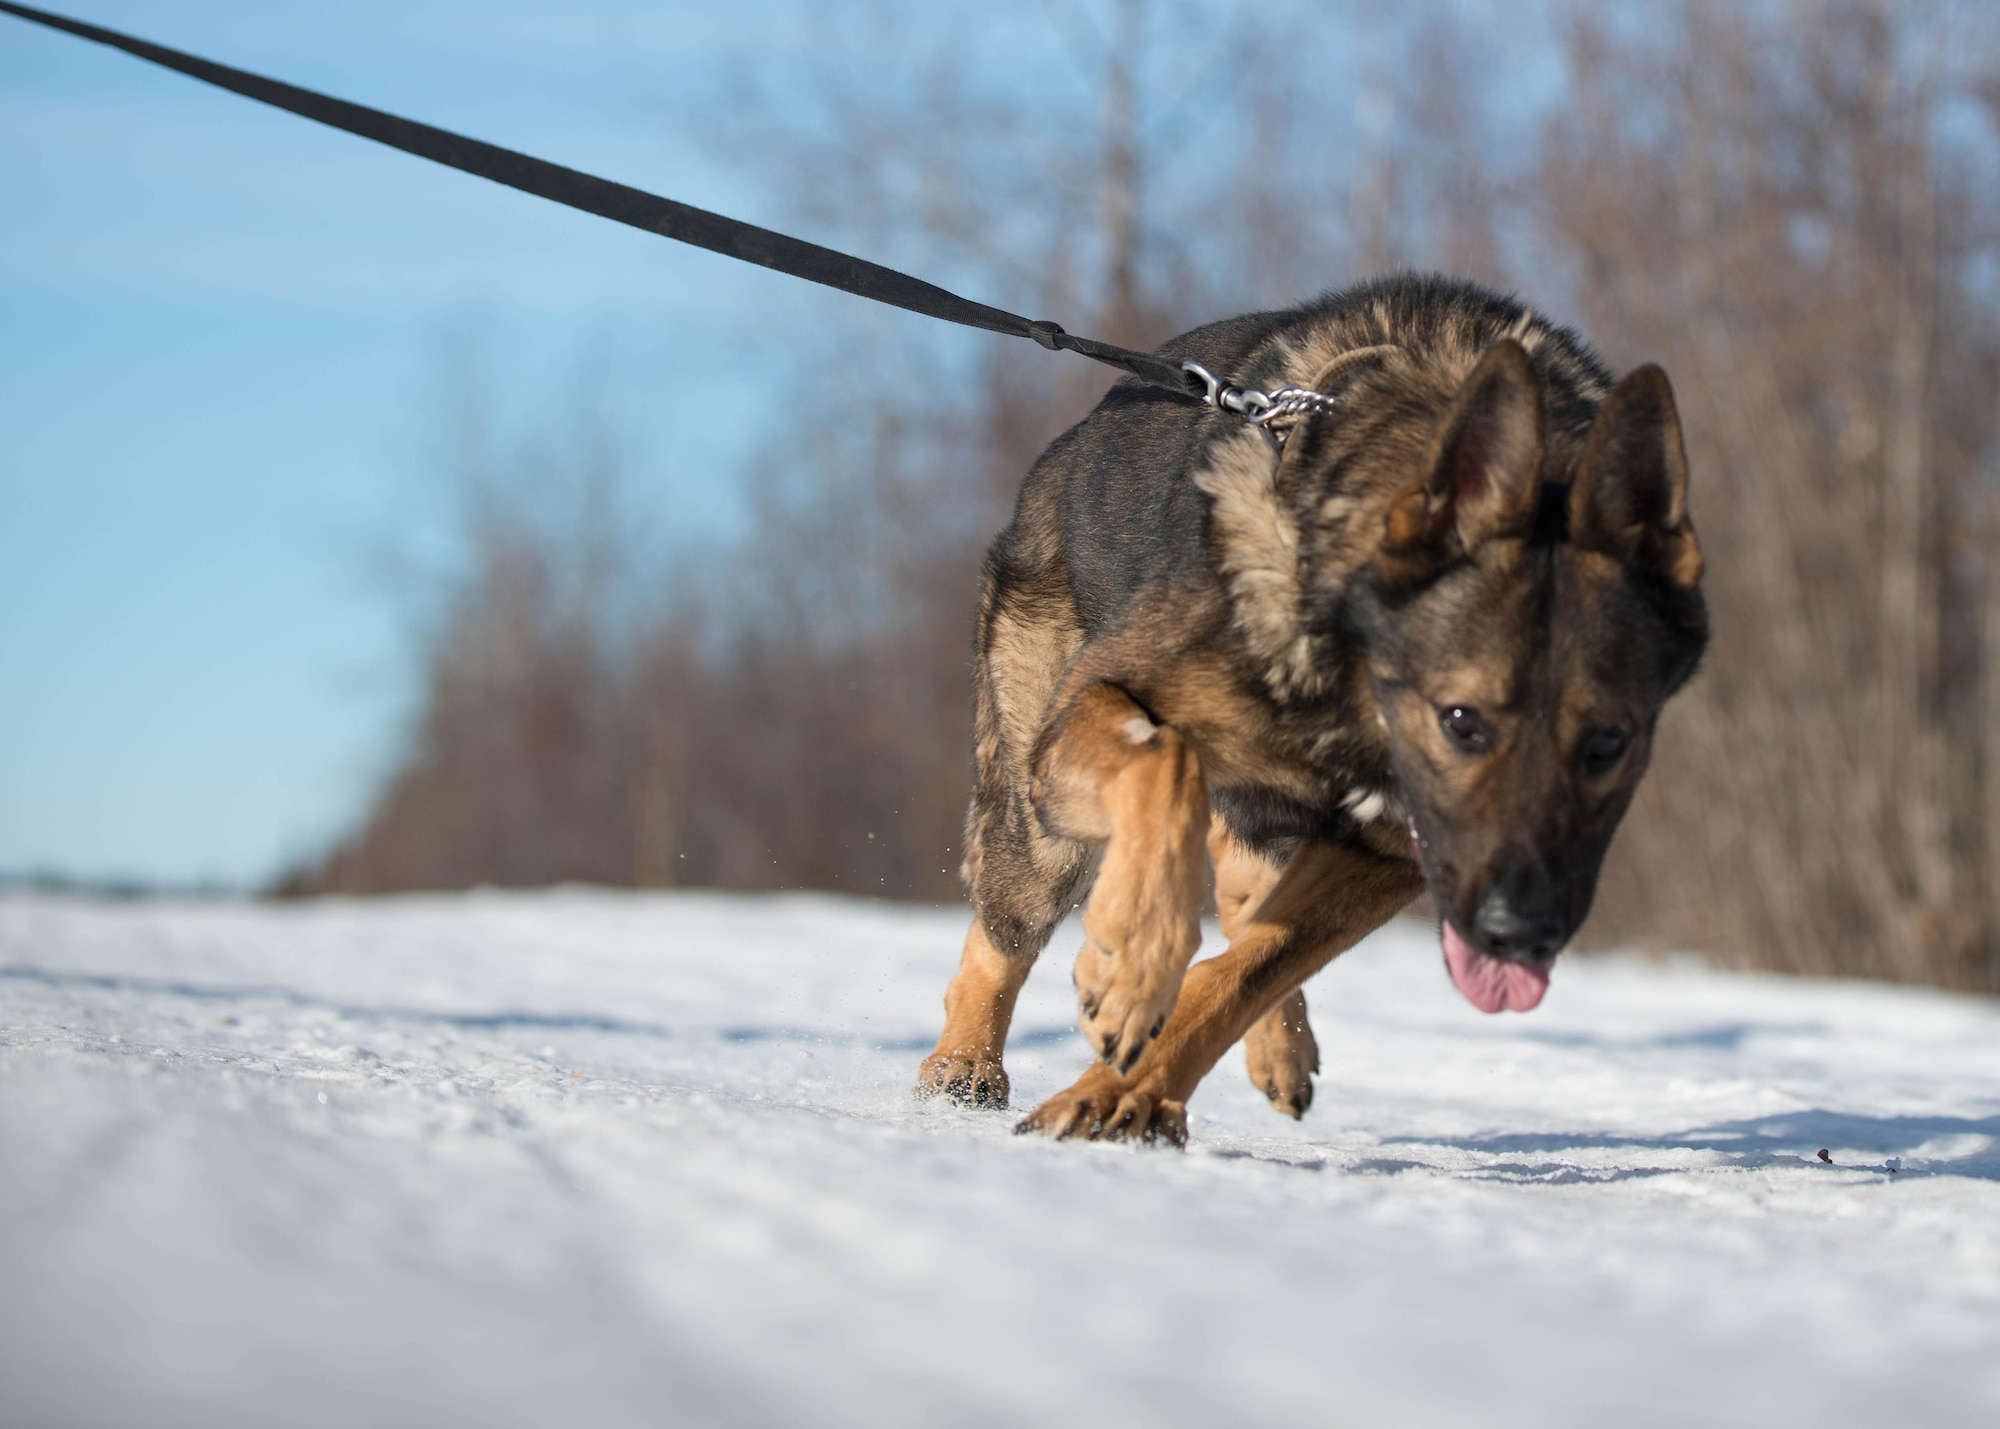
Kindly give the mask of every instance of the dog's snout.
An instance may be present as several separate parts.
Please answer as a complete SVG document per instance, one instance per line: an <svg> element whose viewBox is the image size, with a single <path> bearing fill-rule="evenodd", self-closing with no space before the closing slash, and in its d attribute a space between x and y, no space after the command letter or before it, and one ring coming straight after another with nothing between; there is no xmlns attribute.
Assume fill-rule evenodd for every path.
<svg viewBox="0 0 2000 1429"><path fill-rule="evenodd" d="M1496 888L1483 901L1476 917L1474 930L1484 951L1496 957L1519 961L1541 961L1554 956L1566 940L1568 930L1561 916L1553 910L1520 906Z"/></svg>

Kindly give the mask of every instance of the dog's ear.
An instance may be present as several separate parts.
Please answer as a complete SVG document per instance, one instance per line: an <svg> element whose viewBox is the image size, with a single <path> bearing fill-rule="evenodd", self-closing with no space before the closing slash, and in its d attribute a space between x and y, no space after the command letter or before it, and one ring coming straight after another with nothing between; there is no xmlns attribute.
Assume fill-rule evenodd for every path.
<svg viewBox="0 0 2000 1429"><path fill-rule="evenodd" d="M1390 506L1382 555L1384 572L1393 579L1416 577L1500 534L1528 529L1532 522L1543 449L1542 392L1524 348L1511 339L1494 344L1463 383L1437 427L1422 473L1399 493Z"/></svg>
<svg viewBox="0 0 2000 1429"><path fill-rule="evenodd" d="M1619 383L1594 420L1571 494L1569 515L1571 536L1578 545L1606 552L1682 587L1694 587L1702 576L1703 558L1687 509L1688 470L1681 427L1671 385L1662 368L1649 364L1634 371Z"/></svg>

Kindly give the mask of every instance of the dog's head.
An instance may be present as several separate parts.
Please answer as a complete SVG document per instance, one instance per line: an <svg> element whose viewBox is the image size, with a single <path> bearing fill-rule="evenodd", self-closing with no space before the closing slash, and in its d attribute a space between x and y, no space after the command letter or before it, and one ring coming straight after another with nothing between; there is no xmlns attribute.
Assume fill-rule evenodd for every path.
<svg viewBox="0 0 2000 1429"><path fill-rule="evenodd" d="M1487 351L1439 420L1425 460L1391 504L1384 543L1352 592L1370 679L1428 883L1442 915L1446 959L1460 991L1486 1011L1534 1006L1546 985L1550 962L1584 921L1609 841L1647 767L1661 705L1691 676L1706 641L1699 546L1687 514L1687 466L1671 385L1658 367L1642 367L1615 387L1582 439L1546 440L1541 388L1525 350L1508 340Z"/></svg>

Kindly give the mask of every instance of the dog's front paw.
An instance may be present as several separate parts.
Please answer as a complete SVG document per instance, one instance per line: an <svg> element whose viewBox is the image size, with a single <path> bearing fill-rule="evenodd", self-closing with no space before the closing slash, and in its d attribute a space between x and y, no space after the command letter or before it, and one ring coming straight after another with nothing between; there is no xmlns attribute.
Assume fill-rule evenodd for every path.
<svg viewBox="0 0 2000 1429"><path fill-rule="evenodd" d="M972 1107L987 1107L1004 1110L1009 1104L1010 1084L1000 1056L987 1049L936 1051L923 1062L914 1094L921 1098L944 1096L961 1105Z"/></svg>
<svg viewBox="0 0 2000 1429"><path fill-rule="evenodd" d="M1309 1024L1303 991L1297 991L1258 1021L1244 1038L1245 1059L1250 1078L1280 1113L1300 1120L1313 1101L1313 1076L1320 1069L1317 1044Z"/></svg>
<svg viewBox="0 0 2000 1429"><path fill-rule="evenodd" d="M1074 964L1073 979L1078 993L1079 1025L1089 1043L1109 1067L1121 1073L1129 1071L1164 1026L1176 1003L1184 974L1201 940L1198 922L1176 910L1147 911L1146 915L1130 919L1104 915L1094 906L1085 912L1086 943Z"/></svg>
<svg viewBox="0 0 2000 1429"><path fill-rule="evenodd" d="M1078 994L1079 1026L1093 1049L1117 1072L1129 1071L1149 1044L1159 1034L1178 997L1186 960L1172 957L1134 955L1134 951L1108 948L1092 937L1078 955L1073 975Z"/></svg>
<svg viewBox="0 0 2000 1429"><path fill-rule="evenodd" d="M1130 1081L1099 1064L1090 1068L1072 1087L1043 1103L1016 1125L1017 1134L1037 1133L1055 1138L1163 1143L1184 1149L1187 1138L1185 1102L1166 1098L1149 1077Z"/></svg>

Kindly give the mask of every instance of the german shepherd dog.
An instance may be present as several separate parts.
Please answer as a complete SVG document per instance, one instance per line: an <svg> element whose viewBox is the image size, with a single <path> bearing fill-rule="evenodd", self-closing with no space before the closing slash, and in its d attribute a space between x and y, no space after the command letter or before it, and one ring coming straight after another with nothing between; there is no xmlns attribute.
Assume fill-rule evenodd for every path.
<svg viewBox="0 0 2000 1429"><path fill-rule="evenodd" d="M1303 1114L1318 1061L1301 984L1429 887L1451 982L1482 1011L1529 1010L1544 996L1552 961L1586 916L1606 847L1644 772L1662 703L1692 675L1708 636L1680 425L1666 374L1646 365L1617 383L1583 340L1511 299L1463 281L1408 274L1365 284L1288 311L1241 316L1190 332L1161 349L1245 387L1305 386L1336 399L1282 436L1126 380L1039 458L986 562L977 639L974 791L964 869L975 911L935 1052L923 1064L918 1091L1003 1108L1010 1092L1002 1055L1017 994L1060 918L1082 901L1086 942L1074 967L1081 1030L1102 1059L1018 1127L1060 1137L1186 1141L1185 1101L1227 1048L1244 1039L1251 1076L1282 1113ZM1193 966L1209 872L1228 951Z"/></svg>

